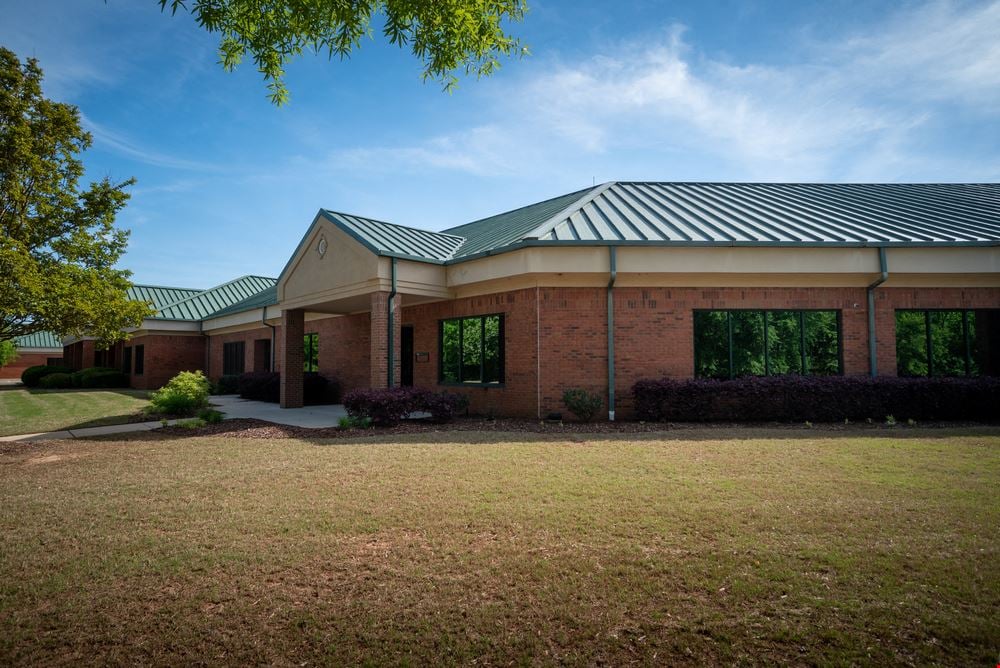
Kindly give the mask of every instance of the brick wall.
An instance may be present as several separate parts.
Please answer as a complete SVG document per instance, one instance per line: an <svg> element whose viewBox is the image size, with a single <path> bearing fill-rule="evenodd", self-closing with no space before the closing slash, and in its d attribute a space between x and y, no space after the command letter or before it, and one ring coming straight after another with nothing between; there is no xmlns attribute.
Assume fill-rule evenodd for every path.
<svg viewBox="0 0 1000 668"><path fill-rule="evenodd" d="M193 336L150 334L135 337L129 341L133 358L132 371L129 382L134 389L157 389L181 371L204 370L206 345L205 337ZM144 374L135 375L135 351L137 346L144 346Z"/></svg>
<svg viewBox="0 0 1000 668"><path fill-rule="evenodd" d="M19 352L17 358L7 365L0 368L0 379L19 379L23 371L28 367L47 364L48 359L61 359L63 353L57 352L47 353Z"/></svg>
<svg viewBox="0 0 1000 668"><path fill-rule="evenodd" d="M305 322L305 333L318 333L319 339L319 373L329 378L338 380L344 393L356 388L368 388L371 376L370 353L370 334L371 330L370 317L368 313L357 314L310 321Z"/></svg>
<svg viewBox="0 0 1000 668"><path fill-rule="evenodd" d="M266 352L255 344L259 340L265 340L269 349L270 344L271 332L270 328L264 326L241 331L223 334L212 335L208 337L208 369L206 375L215 382L223 375L223 360L224 344L244 341L244 372L258 370L258 353L262 356L266 356Z"/></svg>
<svg viewBox="0 0 1000 668"><path fill-rule="evenodd" d="M877 288L875 292L876 300L876 308L877 356L880 375L896 375L895 316L895 309L921 309L952 308L957 309L1000 308L1000 288Z"/></svg>
<svg viewBox="0 0 1000 668"><path fill-rule="evenodd" d="M404 307L402 311L402 325L414 327L414 354L427 353L427 362L414 362L414 385L434 388L438 387L438 322L443 319L465 316L503 313L505 317L505 381L503 387L447 387L446 389L467 395L470 400L470 409L475 413L533 417L537 415L536 352L536 290L532 288L449 301Z"/></svg>

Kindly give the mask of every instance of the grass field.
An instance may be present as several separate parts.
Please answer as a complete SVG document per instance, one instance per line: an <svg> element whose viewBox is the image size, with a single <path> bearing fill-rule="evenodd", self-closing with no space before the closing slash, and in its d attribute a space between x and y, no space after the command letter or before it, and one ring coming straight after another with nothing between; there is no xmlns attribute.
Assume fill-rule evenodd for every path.
<svg viewBox="0 0 1000 668"><path fill-rule="evenodd" d="M739 432L696 430L639 438L440 433L393 439L324 442L195 438L57 442L5 446L0 466L0 664L134 664L550 663L623 664L729 663L994 665L1000 651L1000 431L914 429L880 435L795 430Z"/></svg>
<svg viewBox="0 0 1000 668"><path fill-rule="evenodd" d="M98 426L128 422L130 417L147 405L146 391L124 389L106 390L89 389L85 390L32 390L16 387L0 387L0 436Z"/></svg>

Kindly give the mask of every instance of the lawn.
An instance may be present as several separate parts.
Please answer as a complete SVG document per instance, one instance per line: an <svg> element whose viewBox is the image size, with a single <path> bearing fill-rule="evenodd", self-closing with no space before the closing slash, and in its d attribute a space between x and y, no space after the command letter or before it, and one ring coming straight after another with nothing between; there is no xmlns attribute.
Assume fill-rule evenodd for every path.
<svg viewBox="0 0 1000 668"><path fill-rule="evenodd" d="M0 387L0 436L127 423L131 417L148 404L146 391L124 389L106 390L52 390L28 389L16 386L12 387Z"/></svg>
<svg viewBox="0 0 1000 668"><path fill-rule="evenodd" d="M0 464L0 664L245 664L444 663L701 664L734 663L995 665L1000 647L1000 430L957 430L911 429L870 433L808 430L676 431L654 436L559 436L460 432L334 441L167 438L153 433L122 440L5 444Z"/></svg>

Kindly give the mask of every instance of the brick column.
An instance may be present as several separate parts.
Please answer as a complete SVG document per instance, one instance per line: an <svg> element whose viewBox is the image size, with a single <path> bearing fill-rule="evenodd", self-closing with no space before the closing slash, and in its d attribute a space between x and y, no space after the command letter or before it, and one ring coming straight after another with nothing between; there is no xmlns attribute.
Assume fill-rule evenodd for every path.
<svg viewBox="0 0 1000 668"><path fill-rule="evenodd" d="M388 314L389 292L381 291L371 294L370 333L370 387L375 388L383 388L388 386ZM401 334L401 299L399 294L393 299L394 317L394 334L393 338L394 360L394 386L399 386L401 375L401 350L400 346Z"/></svg>
<svg viewBox="0 0 1000 668"><path fill-rule="evenodd" d="M280 392L280 408L295 408L304 406L303 368L304 360L304 311L300 309L282 310L282 318L283 344L279 352L281 363Z"/></svg>

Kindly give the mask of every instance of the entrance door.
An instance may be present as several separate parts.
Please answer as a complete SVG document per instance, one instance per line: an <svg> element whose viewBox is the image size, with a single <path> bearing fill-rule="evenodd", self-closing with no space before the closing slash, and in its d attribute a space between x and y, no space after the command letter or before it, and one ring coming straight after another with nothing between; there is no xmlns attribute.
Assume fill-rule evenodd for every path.
<svg viewBox="0 0 1000 668"><path fill-rule="evenodd" d="M400 344L401 350L401 386L413 386L414 344L414 331L412 326L403 326L401 329L401 340Z"/></svg>

